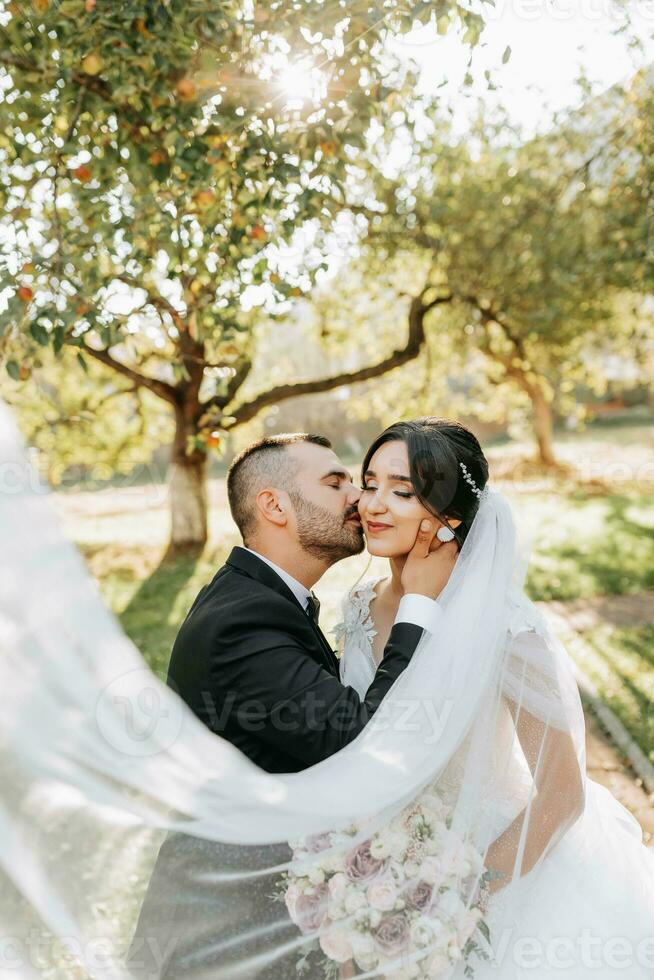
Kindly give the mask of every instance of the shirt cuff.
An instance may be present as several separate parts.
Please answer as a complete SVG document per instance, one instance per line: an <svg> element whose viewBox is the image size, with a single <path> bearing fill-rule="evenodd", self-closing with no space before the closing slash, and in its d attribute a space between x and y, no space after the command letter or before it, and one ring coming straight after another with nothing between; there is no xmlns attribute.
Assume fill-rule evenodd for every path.
<svg viewBox="0 0 654 980"><path fill-rule="evenodd" d="M433 633L436 631L443 612L437 601L421 594L405 594L401 599L394 624L403 623L411 623L419 626Z"/></svg>

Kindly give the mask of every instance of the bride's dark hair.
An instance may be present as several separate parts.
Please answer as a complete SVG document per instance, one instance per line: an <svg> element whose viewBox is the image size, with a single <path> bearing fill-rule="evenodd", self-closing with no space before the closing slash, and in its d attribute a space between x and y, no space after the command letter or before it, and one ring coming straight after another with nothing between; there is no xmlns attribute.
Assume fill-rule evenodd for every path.
<svg viewBox="0 0 654 980"><path fill-rule="evenodd" d="M444 523L448 523L448 518L460 519L461 524L453 529L458 545L462 545L469 531L479 506L479 498L465 478L460 464L462 463L479 490L483 490L488 480L489 472L488 462L475 435L461 424L455 421L433 417L423 417L411 421L395 423L382 432L368 449L362 467L362 478L364 482L372 457L381 446L392 441L402 441L407 447L411 481L417 497L424 506Z"/></svg>

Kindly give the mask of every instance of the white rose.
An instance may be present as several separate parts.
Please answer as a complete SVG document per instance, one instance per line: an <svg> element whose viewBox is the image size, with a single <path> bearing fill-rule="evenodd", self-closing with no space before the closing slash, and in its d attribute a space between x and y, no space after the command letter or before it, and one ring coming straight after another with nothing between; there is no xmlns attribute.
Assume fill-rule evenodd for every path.
<svg viewBox="0 0 654 980"><path fill-rule="evenodd" d="M361 954L356 957L356 962L359 968L363 971L368 972L374 969L378 963L378 959L376 953L371 953L369 954Z"/></svg>
<svg viewBox="0 0 654 980"><path fill-rule="evenodd" d="M375 949L374 941L371 935L366 933L362 933L358 931L352 931L350 938L350 942L353 952L354 957L358 959L361 956L365 956L374 953Z"/></svg>
<svg viewBox="0 0 654 980"><path fill-rule="evenodd" d="M366 905L366 899L363 893L356 889L350 889L346 894L344 903L346 911L351 914L362 908Z"/></svg>
<svg viewBox="0 0 654 980"><path fill-rule="evenodd" d="M374 909L370 909L369 914L369 922L371 928L376 928L379 924L383 916L380 910Z"/></svg>
<svg viewBox="0 0 654 980"><path fill-rule="evenodd" d="M459 917L466 912L466 907L455 891L450 890L439 896L438 901L438 910L448 916L455 917Z"/></svg>
<svg viewBox="0 0 654 980"><path fill-rule="evenodd" d="M353 954L352 949L347 932L344 928L335 928L331 927L321 936L319 941L321 948L327 957L339 963L343 963L351 959Z"/></svg>
<svg viewBox="0 0 654 980"><path fill-rule="evenodd" d="M343 904L339 902L340 903L330 903L328 907L328 913L330 918L334 920L342 919L347 915L346 910Z"/></svg>
<svg viewBox="0 0 654 980"><path fill-rule="evenodd" d="M310 869L308 873L308 877L311 883L315 885L322 884L325 879L325 874L322 868L316 866Z"/></svg>
<svg viewBox="0 0 654 980"><path fill-rule="evenodd" d="M328 873L335 873L344 871L345 867L345 860L343 854L334 854L326 856L322 863L322 868Z"/></svg>
<svg viewBox="0 0 654 980"><path fill-rule="evenodd" d="M410 928L410 933L412 946L425 947L431 944L434 940L435 935L432 922L423 918L414 921Z"/></svg>
<svg viewBox="0 0 654 980"><path fill-rule="evenodd" d="M402 860L404 857L411 841L410 837L405 831L397 829L391 832L388 837L389 853L397 860Z"/></svg>
<svg viewBox="0 0 654 980"><path fill-rule="evenodd" d="M329 881L328 886L330 898L339 903L344 897L348 884L348 880L345 874L341 872L337 872Z"/></svg>
<svg viewBox="0 0 654 980"><path fill-rule="evenodd" d="M396 885L391 875L384 875L371 883L367 890L367 899L370 906L381 911L387 911L393 908L398 894Z"/></svg>
<svg viewBox="0 0 654 980"><path fill-rule="evenodd" d="M442 865L438 858L432 856L428 856L422 860L419 870L419 877L429 884L434 885L442 879L443 873Z"/></svg>

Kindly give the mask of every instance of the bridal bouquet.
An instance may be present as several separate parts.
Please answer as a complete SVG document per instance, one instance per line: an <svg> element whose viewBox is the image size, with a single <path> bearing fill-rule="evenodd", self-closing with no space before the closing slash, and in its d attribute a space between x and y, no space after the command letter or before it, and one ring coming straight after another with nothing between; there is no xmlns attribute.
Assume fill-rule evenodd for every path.
<svg viewBox="0 0 654 980"><path fill-rule="evenodd" d="M437 795L428 789L388 824L348 850L346 841L357 834L356 826L343 833L328 833L292 842L294 866L285 877L281 894L292 920L304 934L318 931L320 947L328 960L327 974L340 975L338 965L353 961L361 972L374 971L397 980L436 978L461 959L466 960L465 975L474 975L468 959L473 953L486 960L489 956L476 937L477 932L491 942L482 907L489 872L484 872L480 854L451 831L451 811ZM463 902L461 893L476 888L472 903Z"/></svg>

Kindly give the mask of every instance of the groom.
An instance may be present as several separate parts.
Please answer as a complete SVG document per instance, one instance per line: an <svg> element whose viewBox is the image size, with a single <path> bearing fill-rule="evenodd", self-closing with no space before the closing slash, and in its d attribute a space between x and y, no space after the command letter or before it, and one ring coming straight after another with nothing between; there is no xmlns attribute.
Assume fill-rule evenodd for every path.
<svg viewBox="0 0 654 980"><path fill-rule="evenodd" d="M407 594L403 599L380 666L364 700L338 680L338 661L318 624L319 604L310 589L334 563L363 551L363 533L356 505L361 493L324 436L296 434L268 437L249 446L231 465L227 480L228 497L232 516L243 538L244 547L236 547L210 584L201 590L179 632L172 653L167 680L202 721L214 732L229 740L259 766L270 772L295 772L327 758L359 734L411 657L421 636L437 614L434 567L440 557L424 561L433 533L423 533L408 561L403 582Z"/></svg>
<svg viewBox="0 0 654 980"><path fill-rule="evenodd" d="M169 665L168 682L209 729L232 743L267 772L296 772L328 758L360 733L411 658L425 629L434 630L439 611L435 600L451 572L453 543L429 553L435 529L420 530L403 572L404 595L381 662L364 698L339 681L338 661L318 624L319 604L311 589L331 565L363 550L363 535L357 509L360 493L325 437L303 434L266 437L248 447L232 462L227 481L230 510L245 545L233 549L226 563L197 596L176 638ZM129 961L135 976L178 978L222 975L210 953L202 960L202 938L217 946L240 931L246 918L263 927L263 937L232 950L235 965L266 947L265 926L279 934L279 911L269 899L275 876L256 877L249 883L217 884L210 870L243 870L255 850L199 841L182 835L170 835L161 848L143 907ZM270 980L295 975L296 952L240 975ZM259 849L260 866L271 867L291 855L284 844ZM152 965L150 938L155 934L170 939L166 962ZM230 976L224 953L218 958L225 976Z"/></svg>

